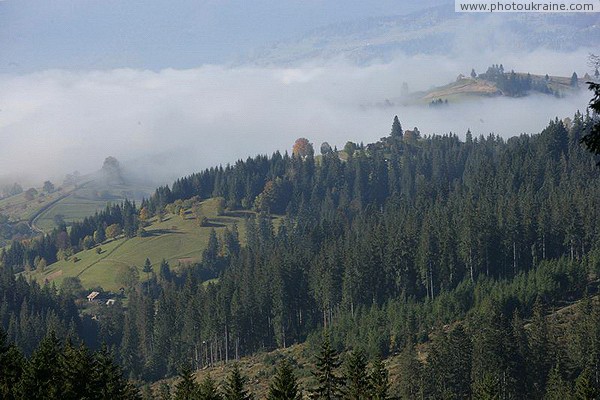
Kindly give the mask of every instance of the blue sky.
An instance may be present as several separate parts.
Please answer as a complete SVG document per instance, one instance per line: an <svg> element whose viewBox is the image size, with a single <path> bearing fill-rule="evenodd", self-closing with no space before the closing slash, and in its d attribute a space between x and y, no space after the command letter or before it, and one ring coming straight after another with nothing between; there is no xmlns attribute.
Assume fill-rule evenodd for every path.
<svg viewBox="0 0 600 400"><path fill-rule="evenodd" d="M383 0L374 1L358 0L104 0L0 0L0 72L22 73L54 68L69 69L101 69L127 67L158 70L165 68L189 68L208 63L225 63L237 61L254 49L297 37L310 30L325 25L375 16L404 14L442 1L430 0L418 2Z"/></svg>

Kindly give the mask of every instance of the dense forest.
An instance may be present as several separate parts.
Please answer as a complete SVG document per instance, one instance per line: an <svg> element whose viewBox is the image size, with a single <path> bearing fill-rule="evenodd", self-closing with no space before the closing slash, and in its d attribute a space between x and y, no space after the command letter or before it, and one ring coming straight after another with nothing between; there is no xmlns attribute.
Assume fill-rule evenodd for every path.
<svg viewBox="0 0 600 400"><path fill-rule="evenodd" d="M191 370L230 361L261 351L307 342L317 349L325 330L333 352L351 350L353 354L365 354L361 363L399 353L404 354L402 392L384 395L406 398L557 398L600 389L600 310L592 298L600 268L600 186L596 161L578 142L593 126L592 117L578 113L572 119L554 120L540 133L504 139L495 135L474 137L468 131L464 142L456 134L421 136L418 130L404 131L396 117L389 135L370 145L347 144L342 153L324 144L318 157L306 139L298 139L291 155L276 153L202 171L160 188L139 206L126 201L70 227L61 226L47 237L14 243L1 253L0 323L13 343L28 357L35 357L37 344L52 331L60 337L81 338L89 347L113 352L128 377L142 382L176 375L187 364ZM255 209L258 216L246 220L246 240L241 240L236 229L226 229L223 235L212 234L201 262L176 272L164 261L156 271L148 268L149 281L126 288L127 302L104 308L93 318L79 315L73 299L48 285L41 287L13 274L27 268L36 268L42 258L49 263L103 240L107 230L136 236L142 219L163 215L169 204L184 206L186 199L223 197L226 210ZM548 309L586 297L576 318L564 329L549 329L545 317ZM418 347L428 345L427 357L416 357ZM314 388L317 398L339 398L335 391L328 397ZM376 398L363 392L347 398ZM335 385L348 387L341 377Z"/></svg>

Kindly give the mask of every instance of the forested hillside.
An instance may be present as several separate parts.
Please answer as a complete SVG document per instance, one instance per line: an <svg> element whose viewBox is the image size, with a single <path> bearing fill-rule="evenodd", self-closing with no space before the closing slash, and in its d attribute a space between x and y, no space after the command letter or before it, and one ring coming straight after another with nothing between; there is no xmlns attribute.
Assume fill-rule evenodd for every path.
<svg viewBox="0 0 600 400"><path fill-rule="evenodd" d="M43 239L14 243L1 256L4 278L0 287L0 321L10 340L29 354L45 333L65 324L95 349L104 341L132 379L153 380L175 375L184 363L196 369L259 352L302 342L317 343L323 328L330 333L333 349L363 351L371 359L404 352L407 372L419 375L401 376L403 398L427 397L443 398L542 398L557 378L561 391L583 376L591 389L600 387L600 335L597 303L588 302L585 324L573 334L577 341L565 340L565 332L550 335L544 321L545 308L584 297L585 293L595 290L600 264L600 184L595 160L578 142L591 127L591 117L577 113L572 120L553 120L540 134L519 136L506 140L494 135L474 137L468 132L463 142L455 134L422 137L418 131L404 131L396 118L390 135L370 145L347 144L342 153L323 145L317 157L306 139L297 141L292 155L277 153L202 171L160 188L137 209L134 202L112 207L68 229L61 227ZM127 302L104 308L93 318L79 317L71 298L12 276L11 272L35 265L36 256L52 262L60 252L77 253L85 240L115 223L128 235L136 235L141 217L160 216L169 203L194 198L224 197L227 210L254 209L260 213L246 221L247 243L242 246L235 230L212 236L200 262L174 273L166 262L156 271L148 271L149 281L127 289ZM425 360L415 358L415 345L428 342L432 347ZM216 273L219 279L203 282L206 270ZM275 229L271 216L276 214L284 217ZM26 322L37 318L35 335Z"/></svg>

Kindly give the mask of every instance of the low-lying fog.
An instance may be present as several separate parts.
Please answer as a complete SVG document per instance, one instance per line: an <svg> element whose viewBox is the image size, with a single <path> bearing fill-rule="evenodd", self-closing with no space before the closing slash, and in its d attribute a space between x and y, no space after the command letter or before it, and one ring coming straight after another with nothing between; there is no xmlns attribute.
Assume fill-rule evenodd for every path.
<svg viewBox="0 0 600 400"><path fill-rule="evenodd" d="M397 113L404 128L418 127L423 134L456 132L461 138L469 127L475 136L494 132L505 137L526 133L538 133L552 118L572 116L577 109L584 111L591 95L584 87L578 94L562 99L539 95L517 99L501 98L474 100L439 109L417 106L365 107L399 97L403 82L407 82L411 92L449 83L460 73L468 75L473 66L479 74L493 63L503 63L505 69L531 73L570 76L575 70L581 78L589 69L586 64L588 50L568 54L545 51L513 55L479 54L470 60L422 56L407 57L400 55L392 62L358 66L342 60L293 68L278 68L203 66L196 69L151 71L126 69L79 72L53 70L25 75L0 75L0 177L26 179L35 184L49 178L57 179L75 170L85 173L99 169L106 155L115 156L124 164L154 178L155 182L165 181L217 164L224 164L259 153L290 150L295 138L306 137L318 147L323 140L342 148L347 140L369 143L389 133L393 116Z"/></svg>

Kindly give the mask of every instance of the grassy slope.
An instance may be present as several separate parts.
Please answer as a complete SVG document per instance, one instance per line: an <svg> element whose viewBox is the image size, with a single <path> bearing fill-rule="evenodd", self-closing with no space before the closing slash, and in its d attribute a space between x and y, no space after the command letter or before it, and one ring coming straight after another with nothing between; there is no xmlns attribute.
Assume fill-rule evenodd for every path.
<svg viewBox="0 0 600 400"><path fill-rule="evenodd" d="M96 254L96 248L80 252L75 255L80 260L75 263L73 257L66 261L60 261L47 267L43 273L34 273L30 277L41 282L46 279L60 285L65 277L78 276L85 288L100 286L106 290L117 291L121 285L115 280L119 267L133 265L140 267L140 278L144 280L145 274L141 273L141 268L147 256L156 267L164 257L175 268L180 261L185 262L199 259L208 242L210 231L213 227L218 234L223 231L226 226L230 227L237 224L241 240L245 237L245 216L253 214L249 212L238 212L233 215L217 216L215 200L211 199L202 203L203 213L209 218L210 226L200 228L194 217L189 212L183 220L180 216L167 215L162 222L153 220L151 225L146 228L149 236L143 238L137 237L129 239L122 237L106 242L100 246L102 250L101 254Z"/></svg>
<svg viewBox="0 0 600 400"><path fill-rule="evenodd" d="M502 92L498 89L494 83L481 79L463 78L441 87L437 87L425 92L415 93L416 102L427 103L440 98L452 102L456 102L471 98L497 96L502 95ZM551 76L548 86L553 90L565 94L573 91L570 85L570 78L565 77ZM543 77L538 75L531 75L533 79L543 79ZM524 77L528 74L517 73L518 76ZM583 87L583 80L580 80L580 86Z"/></svg>
<svg viewBox="0 0 600 400"><path fill-rule="evenodd" d="M39 195L28 201L23 193L0 200L0 213L8 215L13 222L30 221L35 218L34 223L35 227L45 232L51 231L55 226L54 217L58 214L62 215L67 224L91 215L105 208L108 203L119 203L127 199L140 199L144 196L148 197L152 193L153 188L136 185L113 185L91 180L77 187L71 186L63 187L58 191L48 194ZM42 193L42 189L38 188L38 192Z"/></svg>
<svg viewBox="0 0 600 400"><path fill-rule="evenodd" d="M476 79L462 79L444 86L433 89L422 96L422 100L429 102L429 101L441 98L451 101L456 100L465 96L492 96L501 95L501 93L495 84L484 80Z"/></svg>
<svg viewBox="0 0 600 400"><path fill-rule="evenodd" d="M41 209L48 204L74 189L71 187L49 194L44 194L44 196L38 196L32 200L27 200L24 193L9 197L0 200L0 213L7 215L14 221L27 221Z"/></svg>
<svg viewBox="0 0 600 400"><path fill-rule="evenodd" d="M76 189L66 197L42 212L35 220L35 226L47 232L51 230L55 227L54 216L58 214L63 215L65 222L69 223L94 214L96 212L104 209L108 203L118 203L123 202L126 198L139 200L144 195L147 197L152 193L152 189L135 185L108 185L93 181L87 183ZM102 192L103 196L98 196L98 192Z"/></svg>

